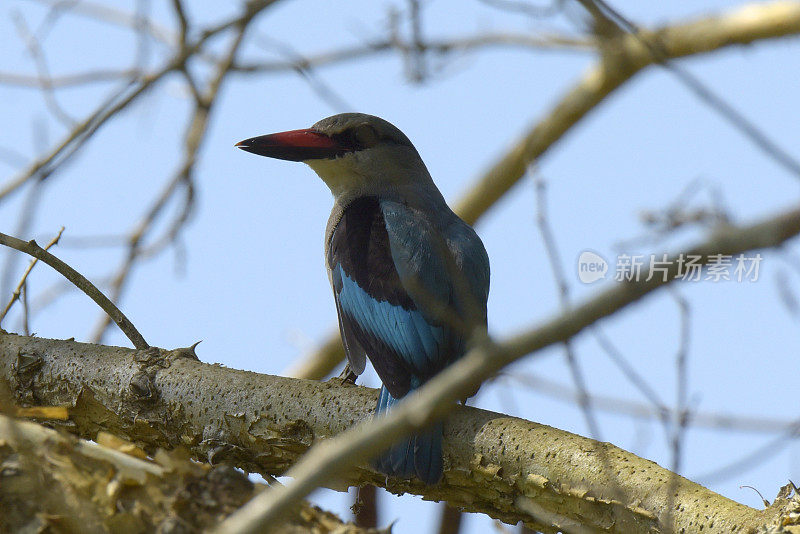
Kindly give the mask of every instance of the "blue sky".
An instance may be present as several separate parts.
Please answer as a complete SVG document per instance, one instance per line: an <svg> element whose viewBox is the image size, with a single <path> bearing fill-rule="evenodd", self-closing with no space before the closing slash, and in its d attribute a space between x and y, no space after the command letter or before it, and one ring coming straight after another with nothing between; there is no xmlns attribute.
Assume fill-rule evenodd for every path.
<svg viewBox="0 0 800 534"><path fill-rule="evenodd" d="M390 54L319 69L315 74L348 104L346 110L326 103L296 73L230 78L218 102L196 172L197 207L177 246L136 268L121 306L152 345L185 346L201 339L201 360L278 375L335 331L335 313L322 258L323 232L332 201L326 186L305 165L259 158L232 148L236 141L256 135L308 126L323 117L350 109L382 116L402 129L416 145L443 194L454 202L595 60L585 52L496 48L429 63L443 68L423 85L408 83L400 56ZM652 69L638 75L566 135L536 166L535 175L546 182L549 217L573 300L591 296L599 287L578 282L576 261L582 250L591 249L612 260L620 252L646 254L678 251L706 235L694 227L663 240L620 248L619 244L646 233L640 214L665 208L692 183L702 184L690 205L707 208L718 198L735 221L744 223L776 213L796 203L799 178L785 171L664 70ZM693 410L788 420L797 418L798 320L783 303L781 279L798 291L797 246L792 242L782 254L765 253L758 282L686 282L673 286L689 307L688 394ZM179 163L189 101L180 81L173 76L100 132L71 163L44 185L29 235L43 241L65 225L64 244L55 252L88 277L100 281L122 260L120 248L79 248L67 238L127 233ZM531 173L476 226L491 258L490 332L499 338L524 329L559 311L558 295L536 222L536 195ZM679 62L797 157L800 75L800 41L784 38ZM306 55L384 35L388 8L406 10L406 3L284 1L261 18L244 51L246 60L281 58L271 43L281 42ZM686 431L681 473L733 499L757 508L759 497L739 485L755 486L770 500L788 479L800 479L800 453L796 441L784 441L729 477L713 474L775 439L778 435L695 428ZM680 339L681 313L674 296L662 290L598 325L667 405L676 397L675 356ZM471 404L588 435L581 410L526 387L518 378L533 374L571 387L571 378L560 349L554 348L515 364L482 390ZM127 31L67 14L43 42L53 75L94 67L127 67L134 56L135 42ZM498 11L482 2L425 2L424 34L436 39L488 31L579 31L580 10L573 6L557 19L531 19ZM40 91L0 85L0 145L31 157L60 139L66 130L47 111ZM671 450L659 422L597 412L603 439L669 467ZM99 312L87 298L72 292L35 314L31 326L39 336L88 339ZM574 345L591 393L643 402L643 397L610 360L591 333L583 333ZM0 12L1 72L36 73L11 19L18 12L35 29L46 13L39 4L12 0ZM731 2L619 2L613 5L642 25L681 20L740 4ZM383 523L399 518L394 533L430 531L439 509L414 497L383 499ZM85 115L113 86L61 90L56 98L75 118ZM237 3L197 2L189 10L194 20L211 21L236 12ZM25 205L25 191L0 205L1 230L13 234ZM314 496L323 506L347 516L349 496L323 490ZM29 279L32 300L59 280L40 266ZM152 2L153 19L172 25L167 3ZM475 514L467 519L468 532L484 532L488 520ZM110 331L107 343L129 345L120 332ZM15 167L2 159L3 181L14 175ZM152 45L152 66L158 66L159 45ZM11 316L3 327L15 328L18 316ZM362 383L378 384L370 371ZM132 2L113 3L131 11Z"/></svg>

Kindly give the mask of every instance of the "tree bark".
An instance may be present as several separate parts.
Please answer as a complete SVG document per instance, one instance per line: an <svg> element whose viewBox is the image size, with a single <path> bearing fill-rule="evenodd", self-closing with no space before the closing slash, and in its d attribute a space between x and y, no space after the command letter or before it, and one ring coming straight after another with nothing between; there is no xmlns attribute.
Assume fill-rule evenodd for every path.
<svg viewBox="0 0 800 534"><path fill-rule="evenodd" d="M84 441L37 424L0 415L0 532L70 532L81 533L132 532L191 533L211 528L263 489L263 485L253 483L242 473L227 466L214 467L190 461L185 453L159 451L154 462L121 451L133 448L121 441L113 446ZM342 534L364 534L366 530L344 523L333 515L303 503L282 527L282 532L301 534L309 532L336 532Z"/></svg>
<svg viewBox="0 0 800 534"><path fill-rule="evenodd" d="M373 414L376 390L329 381L324 383L271 376L210 365L186 357L188 350L137 350L4 334L0 334L0 371L18 405L69 405L71 431L92 439L102 429L126 438L152 454L157 448L186 447L199 458L214 463L224 463L266 475L279 475L315 442L334 435ZM373 470L367 461L332 484L339 490L351 485L373 484L395 492L411 492L430 500L444 500L463 511L479 512L512 524L522 521L541 532L573 531L578 526L589 532L661 532L665 523L683 525L687 532L748 532L776 521L780 505L761 511L738 504L617 447L524 420L469 407L455 407L445 425L445 475L442 483L429 488L418 482L389 479Z"/></svg>

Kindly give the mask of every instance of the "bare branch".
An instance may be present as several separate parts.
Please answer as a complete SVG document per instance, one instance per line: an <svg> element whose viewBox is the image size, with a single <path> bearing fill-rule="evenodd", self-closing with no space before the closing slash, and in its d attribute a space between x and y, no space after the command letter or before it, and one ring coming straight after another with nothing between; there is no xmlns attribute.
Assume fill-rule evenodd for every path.
<svg viewBox="0 0 800 534"><path fill-rule="evenodd" d="M321 80L316 74L314 68L308 66L311 62L291 46L287 43L280 42L266 35L262 35L258 37L260 43L265 48L275 50L287 59L289 63L295 65L294 69L308 84L311 89L324 101L335 110L340 112L351 109L356 109L351 105L331 87Z"/></svg>
<svg viewBox="0 0 800 534"><path fill-rule="evenodd" d="M74 155L93 134L111 118L134 101L170 73L183 68L187 58L200 50L207 40L231 28L246 27L254 17L277 0L251 0L245 3L243 12L226 21L205 29L195 41L177 51L175 56L160 69L153 73L132 79L128 85L100 105L98 109L81 122L52 150L8 182L0 191L0 202L37 174L48 176L62 163ZM229 65L226 70L231 70Z"/></svg>
<svg viewBox="0 0 800 534"><path fill-rule="evenodd" d="M96 83L115 81L139 77L142 73L136 69L125 69L121 70L113 69L105 69L103 70L94 70L81 73L52 77L44 81L41 76L23 75L15 73L5 72L0 72L0 84L36 88L48 87L52 89L68 88Z"/></svg>
<svg viewBox="0 0 800 534"><path fill-rule="evenodd" d="M610 340L605 335L599 327L593 327L591 330L593 335L600 346L608 355L612 361L622 372L632 385L633 384L652 405L658 414L666 414L670 411L661 400L658 394L634 368ZM661 421L664 426L665 430L668 430L668 421L665 415L661 415Z"/></svg>
<svg viewBox="0 0 800 534"><path fill-rule="evenodd" d="M172 0L171 3L179 23L179 35L178 42L180 47L185 47L187 42L187 37L189 30L189 23L183 4L181 0Z"/></svg>
<svg viewBox="0 0 800 534"><path fill-rule="evenodd" d="M637 37L627 36L618 43L618 56L613 62L607 57L590 69L574 87L565 94L549 113L508 150L506 154L476 181L455 205L455 211L468 223L473 224L524 176L530 164L543 154L611 93L633 77L640 70L654 63L653 55L639 41L656 35L669 59L711 52L728 46L748 44L758 40L784 37L800 33L800 3L779 0L774 2L749 5L722 15L659 29L652 32L643 31ZM340 341L332 337L323 343L323 347L295 367L296 376L319 378L327 376L345 356Z"/></svg>
<svg viewBox="0 0 800 534"><path fill-rule="evenodd" d="M673 421L673 435L671 440L672 450L672 462L671 471L680 472L681 462L682 441L690 419L688 391L688 356L691 327L691 317L689 305L685 298L673 287L669 292L678 305L681 319L680 323L679 346L675 356L676 372L676 392L675 411L676 417Z"/></svg>
<svg viewBox="0 0 800 534"><path fill-rule="evenodd" d="M40 87L41 87L45 102L53 115L57 119L66 126L73 127L75 123L75 119L68 114L60 105L55 97L47 64L43 51L37 38L30 32L24 19L21 14L15 13L14 20L18 32L25 43L29 53L35 64L38 72L38 77L41 81Z"/></svg>
<svg viewBox="0 0 800 534"><path fill-rule="evenodd" d="M12 233L19 236L27 236L36 217L38 209L41 203L44 191L42 178L34 181L24 198L18 211L19 215L18 221ZM16 269L17 263L23 259L20 255L14 254L12 250L7 250L3 262L2 275L0 278L0 295L6 295L11 291L11 287ZM44 127L37 127L33 129L36 136L36 143L45 143Z"/></svg>
<svg viewBox="0 0 800 534"><path fill-rule="evenodd" d="M76 1L52 0L33 0L34 2L50 6L53 13L64 11L113 25L136 30L140 28L136 15L128 12L111 7L101 3L90 2L85 0ZM176 36L169 29L149 23L145 29L149 36L162 43L173 47L177 41Z"/></svg>
<svg viewBox="0 0 800 534"><path fill-rule="evenodd" d="M726 479L739 475L745 470L750 469L775 457L776 452L792 444L793 440L800 436L800 420L794 424L786 428L785 432L768 440L767 442L753 450L747 452L739 458L720 467L699 474L697 478L707 484Z"/></svg>
<svg viewBox="0 0 800 534"><path fill-rule="evenodd" d="M595 50L593 43L584 39L556 35L548 36L488 32L472 36L431 39L415 44L403 40L398 36L371 41L364 44L321 53L288 61L243 62L235 64L234 70L241 72L255 72L270 73L322 67L397 51L405 53L417 46L424 52L435 55L444 55L497 47L554 50L569 50L585 52Z"/></svg>
<svg viewBox="0 0 800 534"><path fill-rule="evenodd" d="M102 103L97 109L65 136L63 140L48 153L33 163L3 186L0 190L0 202L32 178L38 175L46 177L53 173L59 166L73 156L94 133L110 119L126 107L174 69L175 65L168 65L155 74L146 76L133 82Z"/></svg>
<svg viewBox="0 0 800 534"><path fill-rule="evenodd" d="M35 241L25 242L16 238L0 233L0 244L7 246L28 254L40 260L54 269L65 277L101 307L105 313L109 315L133 344L137 348L142 349L150 347L135 327L120 310L87 279L68 265L37 245Z"/></svg>
<svg viewBox="0 0 800 534"><path fill-rule="evenodd" d="M261 0L248 2L245 7L244 13L227 24L237 29L226 53L218 64L205 92L201 93L195 88L195 106L184 141L184 157L178 170L130 235L125 258L113 278L111 285L111 300L115 302L121 297L126 281L135 264L142 256L142 244L157 219L178 187L182 186L185 193L183 205L177 216L164 233L164 238L152 247L157 250L174 240L190 216L194 203L194 184L192 178L200 147L207 133L211 110L216 100L222 85L230 71L251 22L272 1ZM92 338L99 342L110 325L110 316L104 315L94 330ZM185 70L185 66L182 62L180 68L184 71L189 84L193 83ZM203 33L206 39L215 34L210 30Z"/></svg>
<svg viewBox="0 0 800 534"><path fill-rule="evenodd" d="M800 163L740 112L704 84L693 74L670 61L665 53L663 44L656 39L651 41L640 39L641 44L649 50L656 62L671 73L700 99L742 133L762 150L765 154L800 179ZM613 27L619 31L628 31L633 37L638 37L641 29L603 0L578 0L595 18L598 23Z"/></svg>
<svg viewBox="0 0 800 534"><path fill-rule="evenodd" d="M536 222L546 253L559 297L559 301L562 312L567 312L570 308L569 287L564 274L563 263L549 222L546 195L546 183L542 177L538 176L535 178L536 200ZM573 381L578 392L578 403L584 416L585 422L593 439L600 439L600 429L593 412L585 381L571 341L567 340L563 343L564 355Z"/></svg>
<svg viewBox="0 0 800 534"><path fill-rule="evenodd" d="M158 448L177 443L189 448L196 458L236 465L251 473L280 474L307 452L312 443L332 444L332 436L372 416L377 391L361 387L261 375L179 357L180 351L140 351L0 333L0 376L6 377L17 400L28 396L41 402L71 406L69 427L86 437L94 437L100 428L120 435L153 454ZM419 482L389 479L373 470L364 456L331 485L340 489L346 484L374 484L398 492L411 492L432 500L444 500L467 511L484 513L512 524L522 520L546 533L556 532L546 520L577 509L589 521L613 521L630 527L626 532L651 531L656 521L652 511L663 494L668 471L623 450L547 426L460 405L452 408L444 432L445 475L442 484L428 487ZM725 498L681 478L679 492L689 514L710 515L718 526L766 523L775 512L754 510ZM626 484L632 500L643 494L650 498L636 503L608 500L604 487L618 477ZM140 387L131 387L145 360L157 369L150 384L153 395L142 397ZM614 469L606 470L597 455L597 447L604 447ZM545 509L531 512L538 503Z"/></svg>
<svg viewBox="0 0 800 534"><path fill-rule="evenodd" d="M767 416L750 416L735 414L695 411L686 422L687 426L693 428L703 428L726 431L772 434L788 434L800 425L800 420L779 419ZM654 419L661 421L680 418L680 414L672 409L626 399L594 394L591 398L594 409L645 420ZM577 404L579 393L574 389L538 375L516 371L512 374L500 373L500 379L521 384L542 395L574 405Z"/></svg>
<svg viewBox="0 0 800 534"><path fill-rule="evenodd" d="M796 2L776 1L768 3L751 4L717 17L711 17L679 25L663 27L652 32L643 31L635 38L627 35L617 43L614 61L606 57L597 65L589 69L575 86L565 94L546 116L526 134L470 188L456 205L456 212L470 224L476 221L523 177L529 165L540 157L570 129L615 90L644 68L653 64L655 60L647 48L639 41L655 35L663 46L665 57L672 59L710 52L727 46L748 44L758 40L783 37L800 33L800 4Z"/></svg>
<svg viewBox="0 0 800 534"><path fill-rule="evenodd" d="M21 291L26 282L28 276L38 261L38 258L34 258L30 263L23 275L19 283L12 294L12 296L0 316L0 324L15 302L19 299ZM58 242L64 230L62 226L57 235L45 246L43 250L47 251Z"/></svg>
<svg viewBox="0 0 800 534"><path fill-rule="evenodd" d="M656 276L614 285L565 314L556 316L538 327L499 344L487 340L480 343L463 357L435 376L413 395L407 396L394 410L379 418L363 423L333 439L317 445L285 474L295 479L292 484L272 489L257 497L223 523L217 531L238 534L258 531L273 523L293 504L317 487L332 479L356 463L379 453L401 436L419 431L449 411L453 403L475 389L485 379L493 375L503 367L527 354L572 338L586 328L672 281L680 275L678 263L673 255L666 279ZM687 251L686 255L700 256L705 264L714 254L734 254L750 250L778 246L800 232L800 207L747 227L723 229L704 243ZM628 476L616 477L617 469L608 471L598 467L598 471L613 478L604 482L600 496L610 487L621 493L632 491L638 506L649 510L660 521L671 520L670 528L677 530L697 517L682 506L677 510L665 510L664 502L672 497L665 495L666 485L660 483L660 489L642 492ZM711 521L723 529L720 517L711 516ZM541 510L541 503L535 503L528 511ZM613 462L615 453L608 456ZM678 477L678 485L685 483Z"/></svg>

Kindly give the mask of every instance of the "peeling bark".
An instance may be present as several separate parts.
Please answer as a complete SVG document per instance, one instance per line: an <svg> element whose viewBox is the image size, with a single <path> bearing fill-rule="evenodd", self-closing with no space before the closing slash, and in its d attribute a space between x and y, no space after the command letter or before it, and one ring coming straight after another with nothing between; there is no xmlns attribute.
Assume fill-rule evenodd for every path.
<svg viewBox="0 0 800 534"><path fill-rule="evenodd" d="M175 534L197 532L211 528L263 489L263 485L253 484L244 474L228 466L213 467L189 460L184 448L168 453L161 449L152 462L123 453L126 443L119 441L116 448L85 441L35 424L0 415L0 532L60 532L91 533L114 532L137 533L154 532ZM281 528L281 533L309 533L366 534L368 530L343 523L334 515L303 503Z"/></svg>

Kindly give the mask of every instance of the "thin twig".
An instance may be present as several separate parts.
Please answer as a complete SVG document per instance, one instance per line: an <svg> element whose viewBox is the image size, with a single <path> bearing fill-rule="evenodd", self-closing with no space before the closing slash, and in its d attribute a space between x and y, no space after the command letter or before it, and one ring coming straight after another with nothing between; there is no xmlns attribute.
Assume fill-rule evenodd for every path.
<svg viewBox="0 0 800 534"><path fill-rule="evenodd" d="M13 292L11 298L0 315L0 324L16 301L19 300L21 290L25 284L28 276L38 261L38 258L34 258L30 263L17 286ZM65 228L62 226L56 236L44 247L43 251L48 251L53 246L58 243Z"/></svg>
<svg viewBox="0 0 800 534"><path fill-rule="evenodd" d="M773 434L777 433L784 434L800 425L800 420L779 419L767 416L748 416L733 414L694 411L691 418L686 418L686 427L711 429L722 431ZM593 407L597 410L644 420L656 419L662 422L681 417L675 410L665 407L661 409L651 404L615 397L594 394L591 399ZM577 402L579 393L573 388L534 374L517 371L513 373L501 373L502 379L519 383L539 394L573 405ZM507 391L501 387L500 391Z"/></svg>
<svg viewBox="0 0 800 534"><path fill-rule="evenodd" d="M670 411L661 400L658 394L636 370L622 353L603 332L599 327L593 327L591 331L598 344L625 376L631 384L633 384L653 406L657 414L666 414ZM666 431L669 422L664 415L661 419Z"/></svg>
<svg viewBox="0 0 800 534"><path fill-rule="evenodd" d="M101 292L86 278L61 260L37 245L35 241L26 242L0 232L0 244L7 246L28 254L40 260L54 269L66 278L88 296L110 316L137 349L150 348L142 336L125 315Z"/></svg>
<svg viewBox="0 0 800 534"><path fill-rule="evenodd" d="M710 484L725 480L735 476L740 477L745 470L750 469L758 465L775 459L778 452L792 443L800 434L800 421L793 426L787 429L785 433L775 437L753 450L746 453L739 458L722 466L697 475L697 480L704 484Z"/></svg>
<svg viewBox="0 0 800 534"><path fill-rule="evenodd" d="M32 225L35 220L39 207L41 204L44 183L42 177L35 180L25 196L19 211L19 219L12 233L19 236L28 236ZM0 295L5 295L9 293L14 280L15 273L17 269L18 262L22 261L22 257L11 250L7 250L4 256L3 261L2 276L0 276ZM38 137L42 137L43 129L35 128L34 131Z"/></svg>
<svg viewBox="0 0 800 534"><path fill-rule="evenodd" d="M189 24L185 9L181 0L172 0L171 4L179 23L178 43L180 47L185 47L187 42L187 38L189 31Z"/></svg>
<svg viewBox="0 0 800 534"><path fill-rule="evenodd" d="M136 69L99 69L79 73L53 77L45 82L40 76L26 75L8 72L0 72L0 84L33 88L40 88L47 86L54 90L98 83L102 83L138 77L143 73Z"/></svg>
<svg viewBox="0 0 800 534"><path fill-rule="evenodd" d="M584 39L555 35L547 36L507 33L483 33L478 35L440 39L430 39L419 44L423 52L433 55L443 56L448 54L459 53L495 47L500 48L518 48L525 49L588 52L595 50L592 43ZM307 56L296 61L278 61L242 62L236 63L232 70L239 72L270 73L324 67L398 51L406 53L416 45L397 36L384 39L377 39L358 45Z"/></svg>
<svg viewBox="0 0 800 534"><path fill-rule="evenodd" d="M675 489L678 484L682 458L683 444L689 419L688 394L688 378L687 363L690 340L691 322L689 304L673 285L669 292L677 303L681 314L679 341L679 346L675 356L676 372L676 399L675 410L676 418L672 420L672 431L670 439L670 447L672 455L671 476L670 474L667 508L671 515L673 510Z"/></svg>
<svg viewBox="0 0 800 534"><path fill-rule="evenodd" d="M66 161L77 152L94 133L111 118L129 105L170 73L183 68L188 57L198 52L209 39L230 28L235 28L248 23L262 10L277 0L251 0L245 4L243 13L204 30L196 40L186 46L179 49L174 56L160 69L153 73L135 78L125 87L103 103L85 119L76 125L55 148L13 178L0 189L0 201L15 191L35 175L40 174L46 177L57 169L58 165Z"/></svg>
<svg viewBox="0 0 800 534"><path fill-rule="evenodd" d="M534 182L536 194L536 221L547 255L554 281L558 289L560 309L564 313L569 313L571 306L569 295L569 286L567 282L562 261L552 229L549 222L546 192L546 184L543 178L537 175ZM573 383L578 393L577 400L591 437L596 440L602 441L600 427L593 409L585 378L575 353L573 339L567 339L562 343L565 357ZM598 448L597 453L605 469L610 470L612 466L604 448ZM620 498L621 488L615 484L610 489L616 498Z"/></svg>
<svg viewBox="0 0 800 534"><path fill-rule="evenodd" d="M563 265L552 230L549 224L546 195L546 184L542 176L536 176L534 181L536 196L536 222L546 252L552 275L558 291L560 308L564 313L570 309L569 292L569 287L565 277ZM584 377L576 357L572 342L568 340L563 343L565 358L574 384L578 392L578 403L592 438L597 440L601 439L600 429L592 410L591 403Z"/></svg>
<svg viewBox="0 0 800 534"><path fill-rule="evenodd" d="M615 62L602 61L588 70L575 86L564 95L548 114L507 151L505 155L477 180L456 205L456 212L467 222L474 223L524 176L530 164L543 155L575 125L599 105L607 96L630 80L636 73L655 63L654 56L633 37L617 42ZM757 40L783 37L800 33L800 3L776 1L768 3L750 4L720 16L706 18L684 24L659 28L645 35L659 35L666 57L672 59L705 53L736 44L748 44Z"/></svg>
<svg viewBox="0 0 800 534"><path fill-rule="evenodd" d="M726 120L774 161L783 167L797 178L800 178L800 162L783 149L753 122L747 119L743 114L704 84L693 74L672 62L657 34L654 40L643 38L639 27L603 0L577 0L598 19L608 24L616 26L619 30L627 32L639 41L651 54L655 63L663 67L672 74L697 97Z"/></svg>
<svg viewBox="0 0 800 534"><path fill-rule="evenodd" d="M202 142L207 134L210 114L222 86L232 68L234 61L252 21L272 1L258 0L247 3L243 14L226 23L236 30L226 53L221 59L204 93L197 90L195 97L195 105L184 140L184 156L179 169L131 233L125 257L112 280L110 292L112 301L117 302L121 297L130 274L136 263L142 256L142 244L159 216L177 189L182 186L185 193L182 208L164 233L164 237L151 247L157 249L174 241L178 234L190 217L194 203L194 184L192 178L194 169ZM96 342L101 341L110 324L110 317L104 314L95 328L91 338ZM204 40L215 34L216 29L204 31Z"/></svg>
<svg viewBox="0 0 800 534"><path fill-rule="evenodd" d="M25 43L29 53L37 69L38 77L41 81L41 87L45 102L54 117L67 127L74 127L76 121L61 106L56 99L52 84L48 66L41 46L35 35L31 33L23 17L20 13L15 13L14 20L18 32Z"/></svg>
<svg viewBox="0 0 800 534"><path fill-rule="evenodd" d="M51 13L55 14L67 10L71 14L81 16L116 26L135 30L139 29L136 15L122 10L107 6L106 4L91 2L84 0L68 2L61 0L33 0L37 3L51 7ZM169 29L150 23L145 28L150 37L163 44L174 46L176 42L175 35Z"/></svg>
<svg viewBox="0 0 800 534"><path fill-rule="evenodd" d="M35 176L40 175L46 178L83 147L87 140L102 126L110 119L125 108L175 68L175 65L168 65L153 75L146 76L123 88L103 103L92 113L67 134L63 140L48 153L31 164L23 171L13 178L0 189L0 202Z"/></svg>
<svg viewBox="0 0 800 534"><path fill-rule="evenodd" d="M291 46L287 43L282 42L262 34L259 38L259 42L266 48L274 49L289 61L296 66L294 69L315 93L332 108L338 112L356 109L332 88L318 77L313 67L309 66L311 62Z"/></svg>
<svg viewBox="0 0 800 534"><path fill-rule="evenodd" d="M688 301L673 287L669 292L678 305L681 319L680 323L679 346L675 356L676 374L676 405L675 412L677 417L673 422L672 455L672 471L678 473L681 467L681 454L683 437L690 419L688 393L688 369L687 364L691 332L691 315Z"/></svg>

